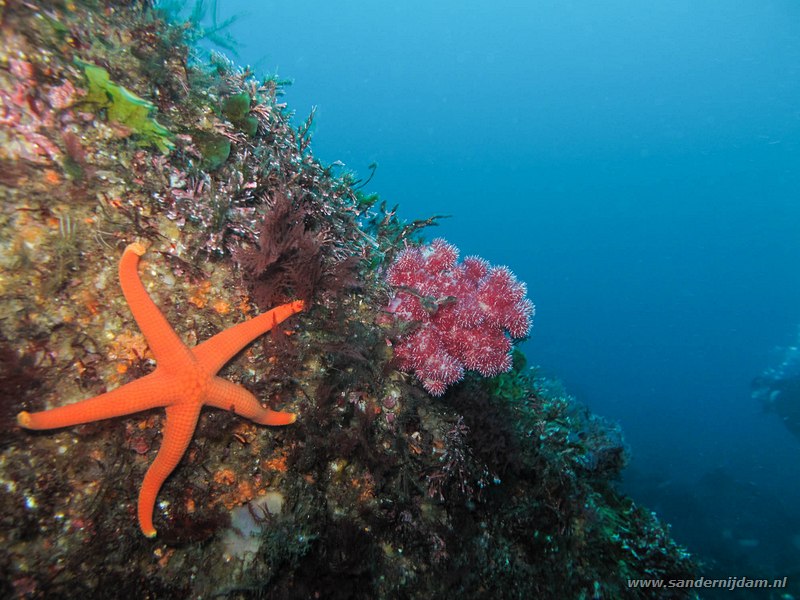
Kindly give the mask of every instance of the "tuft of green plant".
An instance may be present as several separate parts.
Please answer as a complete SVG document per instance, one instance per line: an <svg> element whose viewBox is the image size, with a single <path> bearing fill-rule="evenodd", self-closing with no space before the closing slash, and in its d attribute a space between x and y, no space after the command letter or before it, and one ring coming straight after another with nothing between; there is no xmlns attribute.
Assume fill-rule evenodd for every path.
<svg viewBox="0 0 800 600"><path fill-rule="evenodd" d="M231 141L224 136L214 133L199 131L192 136L202 156L202 160L200 166L205 172L212 172L220 168L228 160L231 150Z"/></svg>
<svg viewBox="0 0 800 600"><path fill-rule="evenodd" d="M130 129L139 137L142 143L153 145L166 155L175 148L170 131L150 116L155 110L155 105L140 97L124 87L111 81L108 71L101 67L76 58L75 63L83 69L88 85L88 91L82 102L99 111L105 110L107 119L121 124Z"/></svg>
<svg viewBox="0 0 800 600"><path fill-rule="evenodd" d="M229 96L224 100L221 109L223 115L233 124L249 136L252 137L256 134L258 126L258 118L254 115L250 114L251 98L248 93L244 92Z"/></svg>

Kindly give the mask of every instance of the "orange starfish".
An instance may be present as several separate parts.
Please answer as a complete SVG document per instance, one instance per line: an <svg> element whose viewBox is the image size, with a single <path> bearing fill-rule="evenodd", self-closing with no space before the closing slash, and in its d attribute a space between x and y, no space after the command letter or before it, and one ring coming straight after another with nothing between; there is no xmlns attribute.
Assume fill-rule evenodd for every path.
<svg viewBox="0 0 800 600"><path fill-rule="evenodd" d="M129 414L157 407L166 407L166 420L161 448L145 476L138 500L138 517L141 530L148 538L157 535L152 520L156 497L163 483L181 460L193 435L201 409L205 405L232 411L261 425L286 425L296 421L296 414L263 408L256 398L243 387L216 376L219 369L252 340L304 308L303 301L287 303L221 332L193 348L186 347L147 293L138 275L138 263L146 248L140 243L127 245L120 262L119 277L124 296L157 361L157 367L152 373L107 393L71 404L35 413L20 412L17 417L18 424L25 428L38 430L65 427Z"/></svg>

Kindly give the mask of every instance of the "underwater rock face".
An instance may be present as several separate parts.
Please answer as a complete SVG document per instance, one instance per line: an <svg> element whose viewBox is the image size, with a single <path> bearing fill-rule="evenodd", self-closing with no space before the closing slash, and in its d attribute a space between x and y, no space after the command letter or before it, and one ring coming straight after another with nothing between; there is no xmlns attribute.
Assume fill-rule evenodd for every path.
<svg viewBox="0 0 800 600"><path fill-rule="evenodd" d="M0 381L3 394L0 447L0 588L1 597L182 598L433 598L451 595L468 598L637 598L626 585L629 578L693 578L696 566L656 517L616 491L614 483L626 461L620 432L587 412L559 386L526 367L520 353L494 370L491 378L469 374L433 399L412 376L399 371L389 341L400 333L385 312L390 299L384 272L435 218L407 223L376 196L361 191L356 176L320 163L312 155L309 120L294 129L276 78L258 79L215 54L206 62L189 61L192 41L204 35L198 20L174 23L147 1L76 2L7 3L0 7L0 119ZM253 393L263 405L299 414L292 427L266 430L225 411L203 411L182 464L164 484L153 514L158 537L146 540L137 530L135 501L139 483L159 448L167 420L155 411L37 434L16 427L13 415L66 405L138 379L154 370L154 357L129 313L117 283L116 264L126 245L137 240L151 245L141 268L142 284L189 347L260 313L269 294L305 296L306 308L291 331L279 326L232 360L223 376ZM128 119L115 112L123 88L130 104L147 109ZM503 324L512 336L527 332L525 304L516 325ZM282 232L281 244L262 233Z"/></svg>

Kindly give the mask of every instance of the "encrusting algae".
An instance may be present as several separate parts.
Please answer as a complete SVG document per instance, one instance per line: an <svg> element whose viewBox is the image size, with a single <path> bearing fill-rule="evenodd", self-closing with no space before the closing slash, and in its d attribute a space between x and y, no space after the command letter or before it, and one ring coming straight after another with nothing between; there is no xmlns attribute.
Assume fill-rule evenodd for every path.
<svg viewBox="0 0 800 600"><path fill-rule="evenodd" d="M142 0L98 2L9 2L0 6L0 360L0 516L0 593L1 597L182 598L431 598L454 594L467 598L637 598L627 587L628 578L693 578L696 566L662 523L613 487L627 457L620 433L528 367L510 340L480 284L459 304L459 289L431 294L419 273L399 293L385 275L406 247L423 247L420 233L437 218L405 223L353 174L314 159L309 132L313 116L294 129L276 77L260 79L217 54L203 60L194 46L202 1L187 24ZM457 312L466 332L494 336L496 368L469 372L483 363L435 329ZM523 287L508 277L492 287L507 285L528 317ZM413 374L450 385L435 399ZM461 357L462 371L447 374L448 355ZM692 597L676 588L664 598Z"/></svg>

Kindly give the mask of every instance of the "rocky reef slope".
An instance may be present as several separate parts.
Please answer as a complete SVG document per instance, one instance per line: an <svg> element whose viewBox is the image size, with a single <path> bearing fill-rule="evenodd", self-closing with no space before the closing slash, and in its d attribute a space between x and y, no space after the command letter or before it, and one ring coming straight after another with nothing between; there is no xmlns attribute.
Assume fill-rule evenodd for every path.
<svg viewBox="0 0 800 600"><path fill-rule="evenodd" d="M616 491L613 483L626 461L620 432L589 413L554 383L541 378L515 351L514 369L491 378L470 375L435 398L393 361L392 342L405 333L387 310L393 293L384 273L405 246L421 243L420 232L435 221L405 222L350 172L314 159L309 136L311 119L294 129L277 78L261 78L218 55L199 59L193 45L205 32L196 19L177 23L144 1L34 1L0 2L0 513L0 595L7 598L444 598L648 598L651 593L627 587L629 578L692 578L696 566L656 517ZM227 411L206 409L182 461L157 497L154 540L143 537L136 524L136 499L142 479L159 449L165 418L163 409L53 431L31 432L17 427L15 416L89 398L152 372L155 361L122 296L116 272L124 247L135 240L148 247L140 272L144 285L171 325L190 347L281 302L302 298L307 309L253 343L221 371L220 376L247 387L265 405L298 413L298 422L280 428L257 426ZM657 597L688 597L678 588Z"/></svg>

